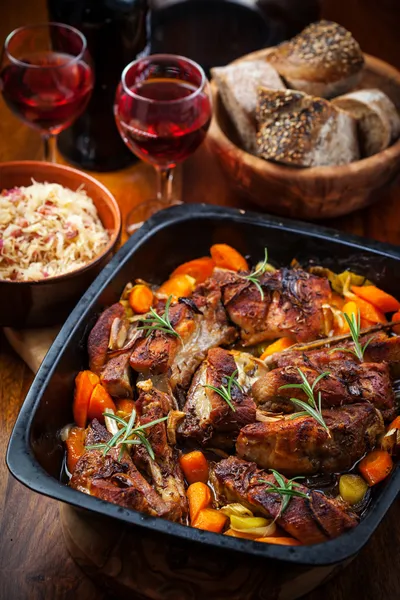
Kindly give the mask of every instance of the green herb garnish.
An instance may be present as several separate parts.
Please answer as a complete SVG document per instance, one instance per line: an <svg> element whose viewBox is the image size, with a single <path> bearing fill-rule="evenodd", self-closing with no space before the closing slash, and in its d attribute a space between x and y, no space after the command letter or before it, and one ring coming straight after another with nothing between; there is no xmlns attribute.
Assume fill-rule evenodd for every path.
<svg viewBox="0 0 400 600"><path fill-rule="evenodd" d="M291 402L297 407L303 409L303 410L290 416L290 418L296 418L300 416L310 416L316 420L327 432L330 438L330 431L323 418L321 408L321 392L318 392L318 397L317 402L315 399L314 390L319 381L330 374L329 372L325 372L319 375L315 380L312 386L309 383L306 377L300 368L297 368L298 371L303 383L299 384L289 384L281 386L278 390L287 389L300 389L307 395L307 402L301 400L296 398L290 398Z"/></svg>
<svg viewBox="0 0 400 600"><path fill-rule="evenodd" d="M278 493L281 497L281 507L279 513L275 519L275 520L281 516L288 506L292 497L300 497L308 499L308 495L293 488L301 487L295 480L304 479L304 477L295 477L286 481L282 475L275 470L271 469L270 470L273 474L278 485L264 479L260 479L259 482L268 485L269 489L266 492L273 493Z"/></svg>
<svg viewBox="0 0 400 600"><path fill-rule="evenodd" d="M355 348L346 348L342 347L336 348L332 348L329 352L341 351L350 353L356 356L359 361L363 362L364 358L364 354L366 349L372 340L372 336L362 347L359 340L361 332L361 320L360 311L358 308L357 313L357 317L353 312L350 317L346 313L342 313L346 320L348 324L353 343Z"/></svg>
<svg viewBox="0 0 400 600"><path fill-rule="evenodd" d="M250 275L240 276L240 277L254 284L257 288L260 294L262 302L264 299L264 292L259 282L259 278L263 275L267 268L268 264L268 252L267 248L264 248L264 259L257 269L249 274Z"/></svg>
<svg viewBox="0 0 400 600"><path fill-rule="evenodd" d="M86 446L86 450L102 450L103 456L106 456L108 452L114 448L120 447L119 459L121 459L125 448L130 445L144 445L150 457L154 460L155 456L150 443L145 434L145 429L167 420L168 416L134 427L137 412L133 410L128 421L125 420L112 413L104 412L103 416L108 417L116 421L121 427L115 435L111 437L108 442Z"/></svg>
<svg viewBox="0 0 400 600"><path fill-rule="evenodd" d="M176 331L174 329L170 321L169 312L172 296L170 295L166 303L164 313L160 316L151 306L150 311L151 317L148 317L142 320L143 325L142 325L137 328L146 331L146 338L154 331L161 331L168 334L172 335L181 339L180 334Z"/></svg>
<svg viewBox="0 0 400 600"><path fill-rule="evenodd" d="M225 402L226 402L233 412L237 412L233 404L232 393L232 386L236 386L239 390L243 392L242 386L239 383L235 378L238 372L237 368L227 380L227 385L222 385L217 387L210 385L205 385L204 387L211 389L221 396Z"/></svg>

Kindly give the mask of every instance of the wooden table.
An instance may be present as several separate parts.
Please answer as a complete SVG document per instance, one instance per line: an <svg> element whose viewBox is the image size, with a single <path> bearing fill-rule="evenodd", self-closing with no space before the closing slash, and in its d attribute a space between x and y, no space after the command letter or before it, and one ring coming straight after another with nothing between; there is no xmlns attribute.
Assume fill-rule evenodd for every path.
<svg viewBox="0 0 400 600"><path fill-rule="evenodd" d="M11 478L2 459L0 463L0 599L5 600L68 600L100 600L105 596L78 568L69 557L64 546L58 519L58 506L55 502L30 492ZM332 582L308 595L306 600L344 600L348 598L362 598L368 600L387 598L394 600L400 598L400 507L397 502L368 545L348 568ZM397 0L327 0L322 2L324 16L337 20L352 30L364 50L388 61L400 68L400 45L398 37L400 14ZM0 456L4 457L9 436L16 417L33 377L29 370L0 335ZM390 190L379 194L379 202L371 207L347 217L331 221L328 225L380 240L400 244L400 179ZM185 164L183 172L183 199L188 202L205 202L237 206L244 205L244 200L232 194L217 167L204 146ZM147 198L152 192L154 182L152 169L140 163L128 170L97 176L116 196L124 216L132 206ZM0 106L0 161L41 158L41 148L37 134L26 127L13 117L1 101ZM8 0L6 9L2 3L0 10L0 43L10 30L22 24L46 20L45 0Z"/></svg>

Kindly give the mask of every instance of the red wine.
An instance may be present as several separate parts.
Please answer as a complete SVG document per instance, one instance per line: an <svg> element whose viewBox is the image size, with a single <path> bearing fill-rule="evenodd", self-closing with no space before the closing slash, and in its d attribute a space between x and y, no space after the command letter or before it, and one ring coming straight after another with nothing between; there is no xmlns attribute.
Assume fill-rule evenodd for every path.
<svg viewBox="0 0 400 600"><path fill-rule="evenodd" d="M90 97L93 84L93 79L90 67L82 61L73 61L74 57L67 54L48 52L43 52L29 55L29 59L21 59L25 63L35 67L24 66L20 64L10 64L6 66L0 75L0 86L6 103L16 115L30 125L44 132L58 133L70 125L75 118L83 111Z"/></svg>
<svg viewBox="0 0 400 600"><path fill-rule="evenodd" d="M211 104L208 96L205 91L198 91L197 87L185 80L154 78L140 83L130 90L134 95L129 94L120 87L117 93L117 102L115 108L116 121L125 142L132 151L144 160L165 167L171 167L187 158L201 143L205 137L211 120Z"/></svg>

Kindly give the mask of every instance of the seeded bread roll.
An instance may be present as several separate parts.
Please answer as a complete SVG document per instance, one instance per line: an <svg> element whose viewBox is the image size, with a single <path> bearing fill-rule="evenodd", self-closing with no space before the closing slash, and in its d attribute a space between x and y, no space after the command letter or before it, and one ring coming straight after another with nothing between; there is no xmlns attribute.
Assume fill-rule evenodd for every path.
<svg viewBox="0 0 400 600"><path fill-rule="evenodd" d="M358 83L364 63L363 54L358 44L349 31L338 24L330 21L322 20L307 27L294 38L277 46L266 58L284 79L289 88L300 90L312 95L328 98L347 92Z"/></svg>
<svg viewBox="0 0 400 600"><path fill-rule="evenodd" d="M258 93L257 119L258 123L257 144L257 152L260 157L289 165L301 167L308 167L346 164L359 158L359 152L356 131L356 122L353 118L324 99L310 96L300 92L291 90L275 91L259 88Z"/></svg>
<svg viewBox="0 0 400 600"><path fill-rule="evenodd" d="M257 103L257 90L260 85L272 89L286 89L275 69L263 60L254 60L224 67L217 67L210 70L217 85L222 101L236 128L245 150L254 154L257 146L256 139L256 120L255 115Z"/></svg>
<svg viewBox="0 0 400 600"><path fill-rule="evenodd" d="M349 113L358 123L359 136L362 156L368 157L383 150L399 137L400 133L400 118L395 106L385 93L377 89L365 89L348 94L334 99L333 104Z"/></svg>

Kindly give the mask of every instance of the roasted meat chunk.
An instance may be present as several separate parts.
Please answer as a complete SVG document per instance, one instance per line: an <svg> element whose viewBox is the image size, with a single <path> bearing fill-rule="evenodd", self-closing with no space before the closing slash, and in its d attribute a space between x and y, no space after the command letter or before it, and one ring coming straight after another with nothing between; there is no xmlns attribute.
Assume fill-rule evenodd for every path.
<svg viewBox="0 0 400 600"><path fill-rule="evenodd" d="M363 401L369 402L382 411L385 418L392 418L394 414L394 394L390 378L389 366L385 363L361 363L350 360L348 353L345 361L334 361L330 363L325 363L324 367L329 374L318 382L315 388L316 393L321 392L322 406L328 408ZM282 386L289 384L301 384L302 380L297 366L288 366L272 370L257 380L252 387L252 393L257 405L274 412L292 412L296 409L290 400L293 396L302 400L306 400L306 395L299 389L282 389ZM301 369L311 386L322 371L315 369L313 363L306 359L301 365Z"/></svg>
<svg viewBox="0 0 400 600"><path fill-rule="evenodd" d="M227 271L217 272L214 277L221 287L223 303L231 320L239 327L243 345L253 345L266 340L271 340L285 336L291 337L295 341L303 342L327 335L323 305L330 302L331 290L328 280L308 273L300 269L291 269L283 268L274 272L266 272L260 277L259 282L263 290L264 299L256 285L239 274L233 274Z"/></svg>
<svg viewBox="0 0 400 600"><path fill-rule="evenodd" d="M278 493L272 492L267 482L276 483L275 476L257 468L257 465L234 457L230 457L216 464L212 471L212 480L220 505L230 502L238 502L246 506L254 512L276 520L279 525L289 534L304 544L313 544L323 542L337 537L357 525L357 518L344 503L334 499L330 499L320 492L311 490L301 484L297 489L306 494L309 498L297 497L292 497L286 509L281 513L282 499Z"/></svg>
<svg viewBox="0 0 400 600"><path fill-rule="evenodd" d="M187 514L187 500L185 492L184 477L178 459L178 452L176 448L172 448L168 443L166 422L164 421L147 428L147 438L154 453L154 460L143 445L136 446L133 455L134 462L151 480L155 489L161 497L164 502L170 506L169 517L172 521L185 522ZM150 422L160 419L168 415L171 405L171 400L167 395L154 388L152 382L148 380L139 384L140 393L136 405L139 415L140 424L145 425Z"/></svg>
<svg viewBox="0 0 400 600"><path fill-rule="evenodd" d="M133 392L130 373L131 371L129 363L130 355L129 351L112 357L106 364L100 376L101 382L111 396L118 398L132 398Z"/></svg>
<svg viewBox="0 0 400 600"><path fill-rule="evenodd" d="M78 461L70 482L71 487L110 502L154 516L169 518L173 515L171 504L164 502L151 485L138 471L128 453L124 452L120 459L120 449L113 449L104 456L100 450L88 450ZM88 429L85 442L87 446L106 442L111 438L111 434L95 418Z"/></svg>
<svg viewBox="0 0 400 600"><path fill-rule="evenodd" d="M256 416L256 407L254 402L247 392L250 386L246 384L246 373L243 367L244 359L239 360L240 353L235 353L219 348L214 348L209 351L206 359L195 374L187 396L187 400L183 410L187 416L178 430L182 438L193 438L203 445L211 440L213 444L232 447L235 439L241 427L254 421ZM229 384L229 378L237 371L236 380L240 385L231 384L230 395L234 411L219 393L207 386L212 386L220 390L223 385L226 389ZM259 367L255 359L251 370L251 357L247 356L249 377L254 376ZM241 366L240 373L236 359Z"/></svg>
<svg viewBox="0 0 400 600"><path fill-rule="evenodd" d="M87 347L88 347L89 363L90 370L99 375L100 375L103 368L107 360L108 349L111 330L115 319L122 319L125 314L125 309L120 303L116 303L105 310L101 315L94 326L89 335Z"/></svg>
<svg viewBox="0 0 400 600"><path fill-rule="evenodd" d="M374 447L378 436L384 431L383 421L379 412L369 403L351 405L336 409L322 411L323 417L329 429L329 433L314 418L307 416L273 419L248 425L241 430L236 445L237 454L242 458L256 462L259 467L267 469L274 469L286 475L325 473L331 473L349 470L367 451Z"/></svg>

